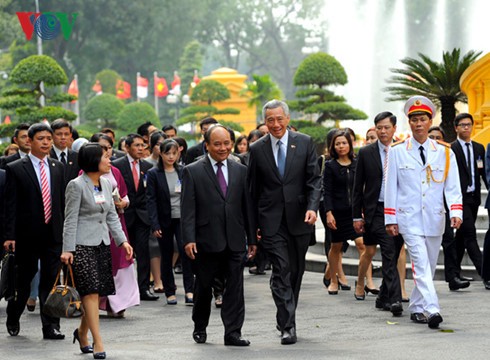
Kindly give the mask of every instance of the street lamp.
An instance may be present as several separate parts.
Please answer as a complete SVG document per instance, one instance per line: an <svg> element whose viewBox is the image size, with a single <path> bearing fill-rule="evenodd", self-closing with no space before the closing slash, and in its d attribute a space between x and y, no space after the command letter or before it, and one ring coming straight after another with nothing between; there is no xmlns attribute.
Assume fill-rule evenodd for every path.
<svg viewBox="0 0 490 360"><path fill-rule="evenodd" d="M190 103L190 99L189 95L185 94L181 97L177 95L173 94L169 94L166 98L167 103L170 104L174 104L176 108L175 115L175 120L176 122L179 117L179 110L180 106L179 103L187 104Z"/></svg>

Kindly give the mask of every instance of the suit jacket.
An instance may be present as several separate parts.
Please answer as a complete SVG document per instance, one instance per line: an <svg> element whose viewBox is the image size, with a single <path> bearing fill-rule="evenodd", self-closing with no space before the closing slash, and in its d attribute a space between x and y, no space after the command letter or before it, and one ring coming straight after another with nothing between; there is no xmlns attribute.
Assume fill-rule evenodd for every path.
<svg viewBox="0 0 490 360"><path fill-rule="evenodd" d="M6 174L5 170L1 169L0 170L0 246L2 245L5 240L5 234L4 230L5 224L5 196L6 178Z"/></svg>
<svg viewBox="0 0 490 360"><path fill-rule="evenodd" d="M354 181L352 200L353 219L359 219L363 218L367 224L371 223L375 213L382 185L383 171L383 167L379 152L379 145L377 141L360 149L357 158L357 163Z"/></svg>
<svg viewBox="0 0 490 360"><path fill-rule="evenodd" d="M29 156L7 164L6 209L10 209L6 214L5 223L6 227L5 232L5 240L16 240L16 249L28 249L32 247L38 248L43 245L38 243L38 235L44 226L44 209L40 184ZM58 244L62 244L62 239L64 204L65 186L63 165L56 160L48 159L50 172L52 217L53 241Z"/></svg>
<svg viewBox="0 0 490 360"><path fill-rule="evenodd" d="M64 165L65 187L71 180L76 178L79 174L80 170L78 163L78 153L70 149L67 149L66 165ZM50 157L54 159L59 161L59 160L53 147L50 152Z"/></svg>
<svg viewBox="0 0 490 360"><path fill-rule="evenodd" d="M488 186L485 171L485 150L482 144L472 141L474 160L472 166L474 170L474 178L472 181L475 186L475 194L474 198L477 202L479 206L481 202L481 180L482 178L487 188ZM471 175L468 168L465 154L467 150L462 148L461 144L457 140L451 143L451 148L456 156L457 164L459 169L461 190L463 195L463 201L465 200L465 196ZM483 167L478 170L477 160L481 160Z"/></svg>
<svg viewBox="0 0 490 360"><path fill-rule="evenodd" d="M256 244L255 227L253 220L253 210L246 180L246 167L234 161L227 160L228 172L228 183L226 197L222 192L210 160L207 156L185 167L183 171L183 184L181 208L181 217L182 235L184 244L195 242L199 251L211 253L220 252L227 248L234 252L246 251L246 243Z"/></svg>
<svg viewBox="0 0 490 360"><path fill-rule="evenodd" d="M112 186L109 180L101 177L100 183L105 201L103 203L97 204L94 197L94 185L86 173L69 182L66 191L65 219L63 233L63 251L75 251L75 245L94 246L100 245L103 242L106 246L110 246L109 230L115 241L116 245L120 245L127 240L122 228L114 204L112 196Z"/></svg>
<svg viewBox="0 0 490 360"><path fill-rule="evenodd" d="M286 218L288 229L291 234L296 236L311 233L313 226L306 224L304 218L307 210L317 211L319 206L321 191L321 181L316 152L311 138L304 134L289 131L284 179L281 177L277 168L272 150L270 134L262 137L251 145L249 153L248 180L254 203L255 213L258 225L263 235L272 236L277 233L284 213Z"/></svg>
<svg viewBox="0 0 490 360"><path fill-rule="evenodd" d="M125 156L112 162L112 165L119 169L123 177L127 187L130 204L128 208L126 208L124 214L127 227L131 227L138 217L144 224L150 225L148 216L146 200L147 172L154 166L145 160L140 160L140 176L137 192L134 184L132 172L128 157Z"/></svg>
<svg viewBox="0 0 490 360"><path fill-rule="evenodd" d="M193 146L188 149L185 158L185 164L187 165L194 162L200 156L206 154L205 146L204 142L201 142Z"/></svg>
<svg viewBox="0 0 490 360"><path fill-rule="evenodd" d="M147 176L148 180L146 196L147 196L147 207L152 231L159 230L163 228L170 227L171 223L171 207L169 187L166 178L165 171L161 169L157 166L149 170ZM179 165L176 170L180 180L182 180L182 175L183 167Z"/></svg>
<svg viewBox="0 0 490 360"><path fill-rule="evenodd" d="M8 163L15 161L19 159L20 159L20 155L18 152L9 156L5 156L1 158L0 159L0 167L1 169L5 169Z"/></svg>

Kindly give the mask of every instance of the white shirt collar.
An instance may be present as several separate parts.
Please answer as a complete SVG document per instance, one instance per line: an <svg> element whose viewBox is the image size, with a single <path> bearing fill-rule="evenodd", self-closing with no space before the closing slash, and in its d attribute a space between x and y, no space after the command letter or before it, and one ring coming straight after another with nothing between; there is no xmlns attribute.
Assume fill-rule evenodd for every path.
<svg viewBox="0 0 490 360"><path fill-rule="evenodd" d="M65 154L65 159L67 159L68 152L68 148L66 148L62 150L58 149L57 147L53 145L53 148L55 152L58 159L61 160L61 152L64 152Z"/></svg>
<svg viewBox="0 0 490 360"><path fill-rule="evenodd" d="M211 163L211 164L213 167L214 168L218 162L219 161L217 161L211 157L209 153L207 153L207 155ZM221 162L225 168L226 166L227 168L227 159L225 159L225 160Z"/></svg>

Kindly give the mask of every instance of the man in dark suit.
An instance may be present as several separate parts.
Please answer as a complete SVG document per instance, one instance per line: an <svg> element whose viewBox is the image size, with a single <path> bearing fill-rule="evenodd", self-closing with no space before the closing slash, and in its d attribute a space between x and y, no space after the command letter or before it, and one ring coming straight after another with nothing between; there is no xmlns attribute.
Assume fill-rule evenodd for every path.
<svg viewBox="0 0 490 360"><path fill-rule="evenodd" d="M247 346L251 343L240 335L244 319L243 270L246 258L246 246L248 241L248 257L255 255L256 243L253 221L253 211L246 181L246 167L234 161L227 160L232 148L232 142L228 130L220 125L215 125L206 132L205 141L209 155L184 168L182 200L182 233L186 254L195 262L196 278L193 314L194 327L193 338L198 343L205 343L207 336L206 331L211 310L212 286L215 277L225 277L225 286L221 315L225 328L224 345Z"/></svg>
<svg viewBox="0 0 490 360"><path fill-rule="evenodd" d="M115 147L116 142L115 133L111 128L103 128L100 132L110 137L111 137L114 146L112 150L113 156L112 154L111 161L123 157L127 154L123 151L119 150Z"/></svg>
<svg viewBox="0 0 490 360"><path fill-rule="evenodd" d="M43 306L55 281L60 262L62 239L64 203L64 180L63 165L59 162L48 157L52 144L53 133L50 127L44 124L34 124L29 129L28 133L31 144L31 154L7 165L6 207L10 210L6 212L4 249L13 248L16 254L17 272L17 298L9 302L7 308L7 330L12 337L18 335L20 329L19 320L24 309L30 293L30 284L38 269L38 260L41 264L39 292L44 339L64 339L64 335L60 331L59 318L53 318L46 315L42 312Z"/></svg>
<svg viewBox="0 0 490 360"><path fill-rule="evenodd" d="M51 128L53 132L53 146L50 152L50 157L61 162L64 166L65 188L69 181L70 181L78 176L80 169L78 165L78 153L68 148L68 146L72 135L72 127L70 123L63 119L57 119L51 123Z"/></svg>
<svg viewBox="0 0 490 360"><path fill-rule="evenodd" d="M159 297L151 293L149 289L150 277L150 266L149 247L150 225L147 211L146 200L146 174L153 166L149 162L142 160L146 145L142 136L135 134L129 134L126 140L126 147L127 155L114 161L112 164L120 170L127 186L130 203L128 208L126 208L124 214L130 242L136 255L137 263L138 283L141 300L157 300Z"/></svg>
<svg viewBox="0 0 490 360"><path fill-rule="evenodd" d="M468 113L462 113L457 115L454 121L455 128L458 138L451 144L451 148L456 156L460 177L461 190L463 195L463 222L460 228L456 232L456 246L458 258L457 266L461 272L460 265L466 250L476 269L479 275L481 275L482 265L482 253L479 247L477 240L475 223L477 218L478 210L481 200L481 178L488 189L485 171L485 148L480 144L471 140L471 135L474 123L472 115Z"/></svg>
<svg viewBox="0 0 490 360"><path fill-rule="evenodd" d="M6 174L5 170L1 169L0 170L0 245L3 249L3 244L5 240L4 234L5 224L5 196L6 178Z"/></svg>
<svg viewBox="0 0 490 360"><path fill-rule="evenodd" d="M30 151L30 144L28 136L28 130L30 126L29 124L23 124L18 125L15 130L14 134L11 141L19 146L19 151L13 155L2 157L0 160L0 168L5 169L7 164L14 161L25 157Z"/></svg>
<svg viewBox="0 0 490 360"><path fill-rule="evenodd" d="M270 133L253 143L250 149L248 180L252 195L263 247L268 254L272 264L271 290L277 309L277 327L282 331L281 344L293 344L297 341L295 315L303 275L305 268L305 258L316 218L316 212L319 206L321 182L316 152L311 138L304 134L288 131L287 127L290 120L289 109L286 103L276 100L272 100L265 104L262 114Z"/></svg>
<svg viewBox="0 0 490 360"><path fill-rule="evenodd" d="M358 154L353 193L353 226L357 233L363 233L363 239L366 250L361 256L359 261L358 280L355 295L356 299L363 300L365 296L364 279L368 268L376 252L376 247L379 243L381 250L383 279L379 294L376 300L376 307L381 309L390 310L394 316L401 316L403 310L400 281L397 269L397 259L404 241L400 236L392 237L386 233L384 219L384 179L383 175L389 151L396 129L396 118L390 111L377 114L374 120L378 140L375 142L360 149Z"/></svg>
<svg viewBox="0 0 490 360"><path fill-rule="evenodd" d="M199 157L207 152L204 140L188 149L186 155L184 162L187 165L195 161ZM218 124L217 120L211 117L208 117L201 120L199 124L201 130L201 134L204 135L212 124Z"/></svg>

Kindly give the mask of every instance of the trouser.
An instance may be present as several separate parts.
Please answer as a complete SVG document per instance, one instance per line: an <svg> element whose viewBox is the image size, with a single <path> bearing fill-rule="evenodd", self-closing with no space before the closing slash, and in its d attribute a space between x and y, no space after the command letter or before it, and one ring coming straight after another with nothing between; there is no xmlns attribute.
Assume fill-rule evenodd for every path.
<svg viewBox="0 0 490 360"><path fill-rule="evenodd" d="M302 279L305 269L305 258L311 237L310 233L298 236L291 235L288 230L285 217L283 216L278 232L272 236L263 236L261 241L264 248L267 252L272 265L272 272L270 283L272 294L277 310L276 317L277 323L281 330L288 329L296 326L295 321L295 313L298 302Z"/></svg>
<svg viewBox="0 0 490 360"><path fill-rule="evenodd" d="M482 263L482 254L477 241L475 222L477 217L478 209L478 203L474 196L465 195L463 199L463 222L460 227L456 232L456 244L459 270L466 248L466 250L476 269L479 275L481 275Z"/></svg>
<svg viewBox="0 0 490 360"><path fill-rule="evenodd" d="M436 269L438 256L442 240L442 236L427 236L408 234L402 234L404 240L412 262L412 273L415 286L410 297L409 311L412 313L421 313L432 314L440 311L439 303L434 284L433 279Z"/></svg>
<svg viewBox="0 0 490 360"><path fill-rule="evenodd" d="M221 309L221 316L225 330L225 337L231 334L241 335L241 330L244 320L245 309L244 302L243 279L243 269L245 264L246 252L234 252L227 250L217 253L207 253L200 251L196 254L195 265L196 278L194 292L194 303L192 317L196 331L204 331L208 325L211 311L212 289L213 280L217 277L224 277L224 286L223 301Z"/></svg>
<svg viewBox="0 0 490 360"><path fill-rule="evenodd" d="M460 276L460 268L458 260L457 252L456 241L454 234L454 230L451 226L449 217L449 213L447 211L446 216L446 220L445 231L443 235L442 241L442 245L444 253L444 261L445 281L448 282Z"/></svg>
<svg viewBox="0 0 490 360"><path fill-rule="evenodd" d="M483 253L482 268L482 272L481 274L483 281L490 281L490 223L489 226L489 230L487 230L484 241ZM490 209L487 209L488 213L488 218L490 221Z"/></svg>
<svg viewBox="0 0 490 360"><path fill-rule="evenodd" d="M141 221L138 217L137 217L131 227L128 227L128 234L131 245L133 247L136 258L137 266L138 285L140 294L142 294L149 290L150 276L150 267L149 246L150 226Z"/></svg>

